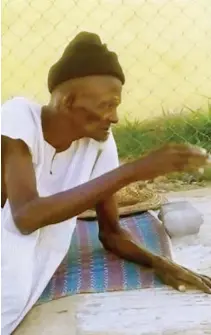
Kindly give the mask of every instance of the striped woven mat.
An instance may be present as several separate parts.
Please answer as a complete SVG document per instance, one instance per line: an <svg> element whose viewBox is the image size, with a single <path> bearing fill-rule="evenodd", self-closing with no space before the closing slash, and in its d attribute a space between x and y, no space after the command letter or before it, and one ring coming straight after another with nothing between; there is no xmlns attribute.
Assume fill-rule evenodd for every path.
<svg viewBox="0 0 211 335"><path fill-rule="evenodd" d="M78 221L72 240L69 251L67 255L57 270L44 291L38 302L38 304L63 297L81 293L93 293L111 291L119 291L159 287L163 285L156 277L151 269L148 269L120 259L114 255L104 250L98 239L98 226L96 221ZM167 236L163 227L157 219L149 213L146 212L141 214L122 218L120 220L121 225L131 231L139 242L154 253L171 257L170 244Z"/></svg>

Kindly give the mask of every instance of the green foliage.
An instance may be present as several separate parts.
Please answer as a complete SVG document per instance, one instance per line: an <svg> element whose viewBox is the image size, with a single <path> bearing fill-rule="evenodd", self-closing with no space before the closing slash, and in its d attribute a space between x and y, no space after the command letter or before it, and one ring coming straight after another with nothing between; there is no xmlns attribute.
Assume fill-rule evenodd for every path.
<svg viewBox="0 0 211 335"><path fill-rule="evenodd" d="M209 102L206 110L183 110L179 113L174 114L163 112L162 116L154 119L142 121L134 121L126 120L113 129L114 136L116 140L120 159L126 160L139 157L145 153L170 142L181 143L190 143L204 148L211 152L211 105ZM210 169L206 169L206 178L211 179L211 173Z"/></svg>
<svg viewBox="0 0 211 335"><path fill-rule="evenodd" d="M129 157L137 157L148 151L167 143L171 142L180 143L189 143L203 147L210 151L211 151L211 104L208 104L208 110L199 110L195 111L191 110L187 111L182 111L176 114L171 114L163 113L163 116L149 120L141 121L136 120L134 121L125 120L125 122L120 124L113 129L114 136L116 140L119 152L120 158L125 159Z"/></svg>

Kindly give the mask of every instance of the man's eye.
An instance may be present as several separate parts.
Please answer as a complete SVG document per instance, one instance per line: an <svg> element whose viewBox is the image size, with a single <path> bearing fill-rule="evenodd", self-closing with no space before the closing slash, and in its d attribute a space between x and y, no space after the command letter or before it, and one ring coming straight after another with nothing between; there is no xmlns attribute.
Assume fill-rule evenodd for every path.
<svg viewBox="0 0 211 335"><path fill-rule="evenodd" d="M99 105L100 110L110 110L115 109L117 108L119 104L115 102L104 102Z"/></svg>
<svg viewBox="0 0 211 335"><path fill-rule="evenodd" d="M119 104L117 103L109 103L107 107L109 108L107 109L116 109L117 108Z"/></svg>

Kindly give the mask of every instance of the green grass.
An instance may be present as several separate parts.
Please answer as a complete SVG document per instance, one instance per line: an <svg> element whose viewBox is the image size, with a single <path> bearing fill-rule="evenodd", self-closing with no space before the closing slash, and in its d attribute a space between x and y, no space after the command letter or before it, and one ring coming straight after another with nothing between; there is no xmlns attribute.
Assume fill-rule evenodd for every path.
<svg viewBox="0 0 211 335"><path fill-rule="evenodd" d="M204 148L211 152L211 105L209 102L206 110L183 110L179 113L175 114L163 112L163 116L146 121L133 121L127 120L115 127L113 131L117 144L120 159L124 161L139 157L145 153L170 142L181 143L190 143ZM205 179L211 180L211 169L207 168L203 178Z"/></svg>

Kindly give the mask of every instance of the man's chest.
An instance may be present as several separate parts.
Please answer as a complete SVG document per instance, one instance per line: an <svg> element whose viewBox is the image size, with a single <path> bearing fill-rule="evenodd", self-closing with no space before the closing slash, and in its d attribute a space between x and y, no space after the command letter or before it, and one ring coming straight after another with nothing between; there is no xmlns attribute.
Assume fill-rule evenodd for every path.
<svg viewBox="0 0 211 335"><path fill-rule="evenodd" d="M63 191L67 189L75 187L90 180L90 177L94 167L96 160L98 156L98 148L90 146L84 145L78 146L76 142L74 146L73 144L67 151L59 153L55 153L52 147L46 146L44 152L44 157L42 167L39 176L36 172L37 181L37 185L38 191L41 196L45 196Z"/></svg>

